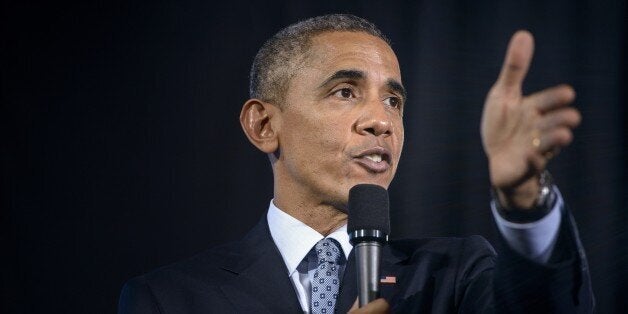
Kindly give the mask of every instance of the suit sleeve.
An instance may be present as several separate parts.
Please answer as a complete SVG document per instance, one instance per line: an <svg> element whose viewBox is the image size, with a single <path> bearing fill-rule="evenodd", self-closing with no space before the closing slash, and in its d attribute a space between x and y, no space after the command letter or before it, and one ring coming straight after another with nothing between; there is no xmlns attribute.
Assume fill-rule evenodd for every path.
<svg viewBox="0 0 628 314"><path fill-rule="evenodd" d="M594 303L585 253L580 241L574 220L567 208L563 206L561 226L555 248L548 262L541 264L521 255L510 248L503 238L500 238L499 253L493 277L493 289L495 308L499 313L593 313Z"/></svg>
<svg viewBox="0 0 628 314"><path fill-rule="evenodd" d="M122 289L118 305L118 314L144 314L163 313L150 287L144 277L140 276L130 280L126 283Z"/></svg>
<svg viewBox="0 0 628 314"><path fill-rule="evenodd" d="M563 215L557 241L552 255L547 263L539 263L518 253L502 237L498 246L499 252L496 258L489 243L481 237L468 237L461 249L459 271L456 281L457 313L594 313L594 302L585 253L579 239L575 223L568 210L564 206L561 210Z"/></svg>

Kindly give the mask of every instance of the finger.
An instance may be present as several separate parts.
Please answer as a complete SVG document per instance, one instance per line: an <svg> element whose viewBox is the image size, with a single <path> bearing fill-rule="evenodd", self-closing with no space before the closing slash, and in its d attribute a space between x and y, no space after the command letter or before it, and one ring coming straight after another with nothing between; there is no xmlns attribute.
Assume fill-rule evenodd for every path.
<svg viewBox="0 0 628 314"><path fill-rule="evenodd" d="M538 153L532 153L530 157L531 164L536 171L537 172L541 172L546 166L549 160L549 158L547 158L543 155Z"/></svg>
<svg viewBox="0 0 628 314"><path fill-rule="evenodd" d="M565 127L561 127L548 132L545 132L540 135L540 139L539 144L537 148L537 153L544 154L548 152L556 152L557 150L570 144L573 139L573 135L570 129Z"/></svg>
<svg viewBox="0 0 628 314"><path fill-rule="evenodd" d="M558 127L566 127L572 129L576 127L580 124L581 120L581 115L576 109L572 108L563 108L549 112L541 117L538 126L539 131L543 132L551 130Z"/></svg>
<svg viewBox="0 0 628 314"><path fill-rule="evenodd" d="M524 103L534 106L539 112L544 113L570 104L575 98L575 92L571 86L567 85L559 85L531 94L524 99Z"/></svg>
<svg viewBox="0 0 628 314"><path fill-rule="evenodd" d="M534 45L533 36L527 31L523 30L515 33L511 38L501 70L499 77L496 83L497 86L508 89L514 88L519 89L527 73L533 53Z"/></svg>

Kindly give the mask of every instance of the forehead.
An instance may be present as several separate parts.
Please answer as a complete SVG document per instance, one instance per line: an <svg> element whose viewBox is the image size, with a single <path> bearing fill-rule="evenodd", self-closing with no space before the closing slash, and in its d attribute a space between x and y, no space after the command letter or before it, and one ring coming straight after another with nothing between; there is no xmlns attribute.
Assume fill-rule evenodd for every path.
<svg viewBox="0 0 628 314"><path fill-rule="evenodd" d="M385 76L384 79L393 79L401 81L399 65L396 57L392 49L386 42L379 38L363 32L327 32L314 36L311 40L311 45L306 57L305 66L319 70L323 75L331 73L341 69L355 69L364 70L367 74L372 75Z"/></svg>

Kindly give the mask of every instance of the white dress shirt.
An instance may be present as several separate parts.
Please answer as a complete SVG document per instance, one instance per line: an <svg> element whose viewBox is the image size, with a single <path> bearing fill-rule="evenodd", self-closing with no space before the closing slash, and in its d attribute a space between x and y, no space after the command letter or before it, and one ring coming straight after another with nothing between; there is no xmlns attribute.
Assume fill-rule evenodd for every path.
<svg viewBox="0 0 628 314"><path fill-rule="evenodd" d="M288 270L288 274L298 295L299 301L304 313L309 313L309 309L311 288L307 268L308 260L305 258L317 242L324 238L322 235L310 227L276 207L271 200L267 216L270 232L273 239L280 252ZM331 233L326 237L336 239L340 244L346 260L352 250L347 231L347 226L346 224ZM340 275L344 270L344 264L340 266Z"/></svg>
<svg viewBox="0 0 628 314"><path fill-rule="evenodd" d="M309 313L310 293L311 288L308 273L308 261L307 256L313 246L324 237L319 233L310 227L276 207L271 199L267 216L270 233L287 267L287 274L290 278L297 293L299 301L304 313ZM498 228L508 244L517 252L539 263L547 262L553 250L558 234L562 215L560 211L563 201L558 189L554 187L557 197L556 204L545 217L536 222L520 224L507 221L498 214L492 201L491 206L493 215L496 220ZM326 236L339 242L347 259L352 249L347 232L346 224ZM340 275L344 270L344 265L340 265Z"/></svg>

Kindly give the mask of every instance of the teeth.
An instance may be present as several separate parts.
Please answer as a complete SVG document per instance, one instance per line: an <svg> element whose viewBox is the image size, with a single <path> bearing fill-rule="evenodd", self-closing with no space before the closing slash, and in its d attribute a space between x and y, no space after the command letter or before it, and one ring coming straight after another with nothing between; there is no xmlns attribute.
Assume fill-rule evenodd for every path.
<svg viewBox="0 0 628 314"><path fill-rule="evenodd" d="M365 158L366 158L373 161L378 163L382 161L382 156L378 154L369 154L371 155L366 155Z"/></svg>

